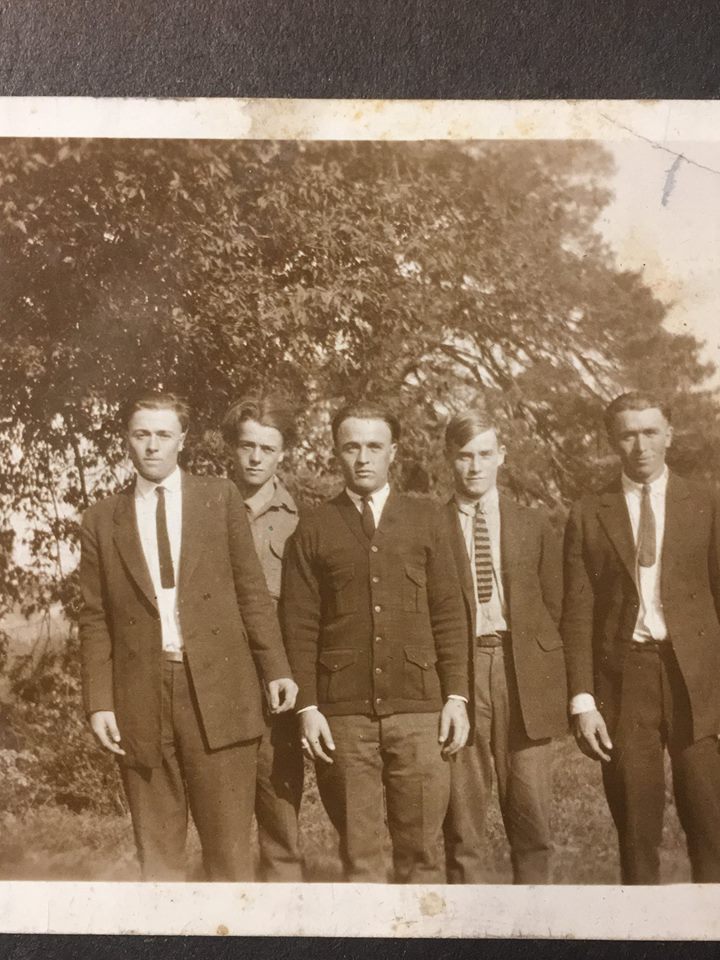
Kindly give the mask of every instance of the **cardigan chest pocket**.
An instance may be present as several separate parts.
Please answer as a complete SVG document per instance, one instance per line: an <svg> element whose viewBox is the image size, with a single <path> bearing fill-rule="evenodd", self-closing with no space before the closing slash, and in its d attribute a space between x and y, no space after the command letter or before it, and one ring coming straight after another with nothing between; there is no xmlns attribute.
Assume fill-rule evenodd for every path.
<svg viewBox="0 0 720 960"><path fill-rule="evenodd" d="M354 649L332 649L321 652L318 658L319 667L318 676L318 698L321 703L330 703L348 700L356 700L360 698L357 679L356 670L352 669L357 660L358 651Z"/></svg>
<svg viewBox="0 0 720 960"><path fill-rule="evenodd" d="M332 600L332 611L335 616L340 616L357 612L358 606L358 593L355 578L355 565L351 564L330 572L329 576Z"/></svg>
<svg viewBox="0 0 720 960"><path fill-rule="evenodd" d="M425 700L437 698L440 694L439 680L435 666L437 658L434 648L414 646L407 646L404 648L405 660L403 666L404 670L403 685L403 699L416 700Z"/></svg>
<svg viewBox="0 0 720 960"><path fill-rule="evenodd" d="M427 610L427 576L424 568L407 562L404 566L404 573L401 592L402 596L402 609L409 612L415 612Z"/></svg>

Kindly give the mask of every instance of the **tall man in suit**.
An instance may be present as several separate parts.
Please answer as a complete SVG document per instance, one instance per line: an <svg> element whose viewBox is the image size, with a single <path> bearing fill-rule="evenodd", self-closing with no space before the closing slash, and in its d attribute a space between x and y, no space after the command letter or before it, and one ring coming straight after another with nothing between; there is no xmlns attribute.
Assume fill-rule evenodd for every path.
<svg viewBox="0 0 720 960"><path fill-rule="evenodd" d="M720 728L720 622L720 524L717 495L668 471L665 460L673 436L669 409L653 396L635 392L620 395L607 406L605 420L610 442L622 464L622 477L600 493L584 496L571 510L566 533L565 564L566 590L563 619L573 729L581 750L601 762L606 796L618 832L623 883L652 884L659 882L659 858L664 802L664 749L669 750L678 815L686 834L694 881L720 882L720 757L717 739Z"/></svg>
<svg viewBox="0 0 720 960"><path fill-rule="evenodd" d="M501 812L510 846L514 883L532 884L550 882L552 776L551 738L567 731L565 665L558 625L562 600L562 563L560 543L541 511L521 506L497 492L497 474L506 456L493 422L482 411L472 410L455 415L446 426L446 453L454 477L455 491L444 509L465 600L468 652L472 684L470 706L471 740L452 765L450 805L444 826L448 883L485 883L483 839L495 768Z"/></svg>
<svg viewBox="0 0 720 960"><path fill-rule="evenodd" d="M233 456L235 480L244 500L255 546L273 602L277 605L280 596L282 563L286 542L297 526L298 510L292 497L277 475L277 471L295 437L294 417L288 407L278 397L245 397L231 406L223 419L222 430L225 441ZM298 814L303 790L303 758L300 747L296 719L292 713L266 716L266 726L259 748L255 812L258 828L261 879L271 882L301 882L302 872L298 841Z"/></svg>
<svg viewBox="0 0 720 960"><path fill-rule="evenodd" d="M266 683L272 711L292 709L297 689L290 674L273 606L254 550L245 507L235 485L224 479L191 477L177 467L189 420L188 407L173 394L148 393L129 403L124 419L129 453L138 476L127 489L92 506L83 517L80 579L83 603L80 621L84 705L93 731L102 746L119 757L144 880L183 880L188 803L201 840L204 866L209 880L233 881L252 879L250 832L254 802L258 743L264 731L261 679Z"/></svg>
<svg viewBox="0 0 720 960"><path fill-rule="evenodd" d="M444 522L435 504L401 495L388 484L388 472L396 453L400 430L395 416L371 403L360 403L340 409L332 423L335 451L347 483L342 493L303 517L287 552L281 609L288 654L300 687L298 702L304 749L315 761L322 802L340 836L340 849L346 880L384 883L384 804L393 848L394 877L397 882L443 882L441 838L449 791L449 769L442 756L452 756L464 745L468 730L466 703L468 692L466 643L462 600Z"/></svg>

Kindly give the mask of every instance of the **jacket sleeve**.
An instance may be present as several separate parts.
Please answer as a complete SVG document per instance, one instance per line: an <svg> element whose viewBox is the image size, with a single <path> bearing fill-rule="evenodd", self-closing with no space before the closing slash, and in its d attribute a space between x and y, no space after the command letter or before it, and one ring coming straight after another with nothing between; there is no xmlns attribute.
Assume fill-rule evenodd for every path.
<svg viewBox="0 0 720 960"><path fill-rule="evenodd" d="M564 581L565 585L561 629L564 644L568 681L568 693L571 698L580 693L594 693L593 648L594 592L585 557L582 502L573 505L567 522L564 545Z"/></svg>
<svg viewBox="0 0 720 960"><path fill-rule="evenodd" d="M317 667L321 612L321 598L320 589L313 561L313 532L310 520L301 518L295 533L288 542L284 556L282 593L280 607L283 632L294 677L299 686L296 710L317 704Z"/></svg>
<svg viewBox="0 0 720 960"><path fill-rule="evenodd" d="M561 538L552 527L547 517L542 514L540 538L541 550L539 562L539 578L544 605L555 623L559 625L562 613L563 591L563 569L562 542Z"/></svg>
<svg viewBox="0 0 720 960"><path fill-rule="evenodd" d="M285 651L275 610L260 563L255 550L245 505L235 485L228 481L228 535L230 555L237 602L247 634L250 648L264 682L292 676Z"/></svg>
<svg viewBox="0 0 720 960"><path fill-rule="evenodd" d="M114 710L112 639L108 621L109 611L106 599L106 590L101 562L96 525L96 516L91 510L84 514L81 529L81 554L79 574L81 597L81 609L79 617L79 634L81 650L81 672L83 703L86 713Z"/></svg>
<svg viewBox="0 0 720 960"><path fill-rule="evenodd" d="M469 698L468 652L467 624L463 597L447 526L439 510L434 510L433 536L427 567L427 587L430 616L437 656L437 668L444 700L451 694Z"/></svg>

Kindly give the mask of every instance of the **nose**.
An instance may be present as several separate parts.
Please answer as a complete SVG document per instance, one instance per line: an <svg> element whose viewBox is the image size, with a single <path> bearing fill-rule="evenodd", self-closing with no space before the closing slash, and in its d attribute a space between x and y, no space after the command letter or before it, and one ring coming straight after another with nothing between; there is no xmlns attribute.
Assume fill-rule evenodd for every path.
<svg viewBox="0 0 720 960"><path fill-rule="evenodd" d="M252 448L250 455L250 462L254 464L259 464L261 461L261 452L260 447L256 446Z"/></svg>
<svg viewBox="0 0 720 960"><path fill-rule="evenodd" d="M153 435L149 435L147 442L147 450L150 452L155 451L159 448L159 443L158 438Z"/></svg>
<svg viewBox="0 0 720 960"><path fill-rule="evenodd" d="M369 461L369 450L366 446L361 446L358 453L358 457L357 461L358 465L365 464Z"/></svg>

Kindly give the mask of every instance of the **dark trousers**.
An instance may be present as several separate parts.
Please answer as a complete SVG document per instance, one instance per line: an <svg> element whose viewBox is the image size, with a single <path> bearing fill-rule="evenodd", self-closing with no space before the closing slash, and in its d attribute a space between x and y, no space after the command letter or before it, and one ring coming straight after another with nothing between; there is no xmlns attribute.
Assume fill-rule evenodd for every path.
<svg viewBox="0 0 720 960"><path fill-rule="evenodd" d="M254 879L250 842L257 764L258 740L253 740L210 751L205 742L199 712L186 666L182 663L165 663L163 668L162 765L156 768L122 766L123 781L129 804L143 881L180 881L185 879L185 849L188 821L188 804L201 841L204 868L208 879L216 881L248 881Z"/></svg>
<svg viewBox="0 0 720 960"><path fill-rule="evenodd" d="M657 646L633 646L625 658L617 717L608 718L613 746L611 762L603 765L603 778L607 800L618 832L622 879L624 884L655 884L659 882L659 847L661 842L665 795L664 748L668 749L671 761L674 794L679 818L686 835L694 882L720 882L720 754L715 736L692 742L691 711L688 695L670 642Z"/></svg>
<svg viewBox="0 0 720 960"><path fill-rule="evenodd" d="M552 793L550 740L532 741L527 736L523 726L510 648L508 644L491 648L477 648L475 663L475 721L473 742L460 752L451 767L451 797L444 828L447 877L449 883L488 883L485 847L485 823L492 792L493 769L497 778L499 803L510 848L514 882L524 884L550 883L550 855L551 851L550 818Z"/></svg>
<svg viewBox="0 0 720 960"><path fill-rule="evenodd" d="M316 765L318 785L323 804L340 837L340 852L346 880L354 882L388 882L384 852L386 807L388 828L392 843L395 883L444 883L441 838L443 821L447 808L449 792L449 764L442 759L438 742L438 715L434 713L395 714L378 719L360 715L327 717L335 744L332 766L319 760Z"/></svg>
<svg viewBox="0 0 720 960"><path fill-rule="evenodd" d="M284 714L268 719L265 732L259 746L255 806L260 854L260 879L271 882L302 882L302 869L298 841L298 817L303 787L303 761L295 715Z"/></svg>

